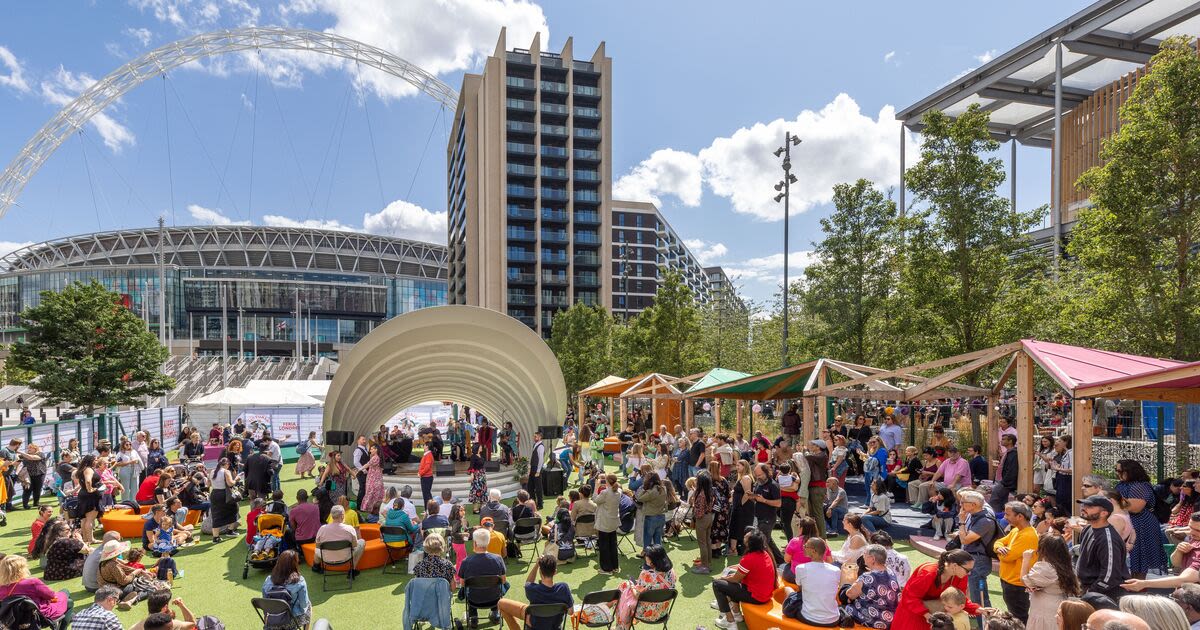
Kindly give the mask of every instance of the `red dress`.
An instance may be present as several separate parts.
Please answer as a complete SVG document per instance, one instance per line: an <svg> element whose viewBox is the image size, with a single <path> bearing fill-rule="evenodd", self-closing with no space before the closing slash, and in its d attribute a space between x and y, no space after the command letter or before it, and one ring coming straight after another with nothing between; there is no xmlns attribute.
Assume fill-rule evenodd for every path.
<svg viewBox="0 0 1200 630"><path fill-rule="evenodd" d="M937 570L937 563L926 563L916 568L904 585L894 619L891 630L930 630L930 625L925 619L925 615L928 611L923 602L927 600L938 600L942 592L950 587L954 587L964 593L968 592L968 580L966 576L953 579L945 584L939 585L936 578ZM965 611L970 615L976 615L979 608L978 604L968 601L965 606Z"/></svg>

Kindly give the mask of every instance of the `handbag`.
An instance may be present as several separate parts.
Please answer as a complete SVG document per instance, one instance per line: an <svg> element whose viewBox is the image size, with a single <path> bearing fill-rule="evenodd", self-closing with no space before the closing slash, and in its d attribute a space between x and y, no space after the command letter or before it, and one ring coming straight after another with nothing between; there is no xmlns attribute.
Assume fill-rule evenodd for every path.
<svg viewBox="0 0 1200 630"><path fill-rule="evenodd" d="M227 503L236 503L241 501L243 497L241 493L235 489L228 489L226 495L227 499Z"/></svg>

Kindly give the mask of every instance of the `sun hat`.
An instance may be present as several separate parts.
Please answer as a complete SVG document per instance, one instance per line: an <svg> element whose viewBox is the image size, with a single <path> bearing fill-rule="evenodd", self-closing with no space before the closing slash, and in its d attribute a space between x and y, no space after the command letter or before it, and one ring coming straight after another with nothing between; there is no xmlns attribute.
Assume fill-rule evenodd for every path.
<svg viewBox="0 0 1200 630"><path fill-rule="evenodd" d="M110 560L119 556L129 550L130 546L128 542L113 540L105 543L102 549L101 558L102 562Z"/></svg>

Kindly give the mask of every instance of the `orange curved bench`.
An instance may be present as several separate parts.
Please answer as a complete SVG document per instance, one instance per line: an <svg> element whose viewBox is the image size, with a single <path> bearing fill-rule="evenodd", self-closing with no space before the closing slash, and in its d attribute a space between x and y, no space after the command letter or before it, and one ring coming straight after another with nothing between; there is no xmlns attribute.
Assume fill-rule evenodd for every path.
<svg viewBox="0 0 1200 630"><path fill-rule="evenodd" d="M142 506L140 512L135 514L129 508L117 508L110 510L101 516L100 520L104 531L118 531L123 538L141 538L145 522L143 516L149 512L149 506ZM199 526L201 519L202 512L190 509L183 525Z"/></svg>
<svg viewBox="0 0 1200 630"><path fill-rule="evenodd" d="M357 567L360 570L378 568L388 564L388 554L385 544L379 539L367 539L364 535L365 545L363 554ZM315 556L315 543L302 544L302 549L305 561L310 567L314 564ZM327 568L327 570L338 572L347 570L348 565Z"/></svg>
<svg viewBox="0 0 1200 630"><path fill-rule="evenodd" d="M827 630L827 627L810 625L791 618L784 617L782 613L782 602L786 596L784 588L779 588L774 592L772 601L766 604L757 604L743 603L740 607L748 630L766 630L770 628L777 628L781 630ZM856 630L871 630L868 627L857 624L850 626Z"/></svg>
<svg viewBox="0 0 1200 630"><path fill-rule="evenodd" d="M365 541L377 540L381 540L380 528L380 524L376 523L361 523L359 529L360 535Z"/></svg>

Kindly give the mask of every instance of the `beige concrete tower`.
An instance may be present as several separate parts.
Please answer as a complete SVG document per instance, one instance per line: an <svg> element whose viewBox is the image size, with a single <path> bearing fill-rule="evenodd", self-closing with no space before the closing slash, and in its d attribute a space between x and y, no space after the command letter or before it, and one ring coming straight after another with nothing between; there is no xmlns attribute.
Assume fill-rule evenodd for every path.
<svg viewBox="0 0 1200 630"><path fill-rule="evenodd" d="M571 38L558 53L544 51L538 34L527 49L508 49L503 29L493 55L486 60L482 74L465 74L447 151L448 183L449 303L481 306L504 312L548 337L553 314L578 301L605 306L611 304L611 96L611 61L602 42L589 61L575 60Z"/></svg>

